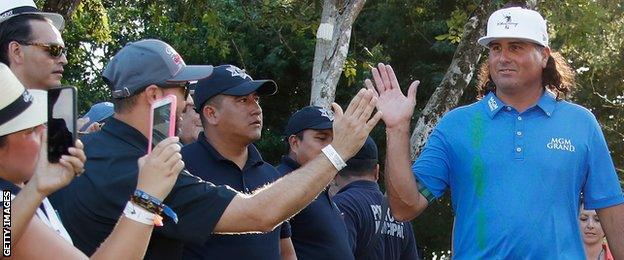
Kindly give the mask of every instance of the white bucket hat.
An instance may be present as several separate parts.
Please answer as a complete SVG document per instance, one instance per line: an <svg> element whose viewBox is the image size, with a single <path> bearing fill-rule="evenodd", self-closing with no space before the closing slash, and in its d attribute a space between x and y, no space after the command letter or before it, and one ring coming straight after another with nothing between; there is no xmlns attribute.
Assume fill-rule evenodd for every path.
<svg viewBox="0 0 624 260"><path fill-rule="evenodd" d="M0 5L0 23L1 23L13 17L24 14L39 14L51 20L53 25L60 31L63 30L65 22L63 17L59 14L55 13L41 12L36 6L33 0L2 0L2 5Z"/></svg>
<svg viewBox="0 0 624 260"><path fill-rule="evenodd" d="M479 39L478 43L486 48L491 41L502 38L507 38L520 39L535 43L545 47L549 46L549 39L547 31L547 23L539 13L535 11L518 7L512 7L495 11L489 18L487 26L487 35Z"/></svg>
<svg viewBox="0 0 624 260"><path fill-rule="evenodd" d="M0 62L0 136L2 136L33 127L43 124L47 122L47 92L42 90L26 90L23 86L6 65Z"/></svg>

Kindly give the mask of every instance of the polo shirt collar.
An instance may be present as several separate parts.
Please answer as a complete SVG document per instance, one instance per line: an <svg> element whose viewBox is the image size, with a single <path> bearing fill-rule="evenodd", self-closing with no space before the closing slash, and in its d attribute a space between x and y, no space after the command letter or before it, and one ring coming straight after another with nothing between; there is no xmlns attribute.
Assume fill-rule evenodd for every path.
<svg viewBox="0 0 624 260"><path fill-rule="evenodd" d="M538 107L549 117L551 117L557 103L556 96L554 93L549 90L545 90L543 94L540 98L537 103L537 107Z"/></svg>
<svg viewBox="0 0 624 260"><path fill-rule="evenodd" d="M222 156L207 140L204 134L204 132L200 132L198 138L198 142L205 148L209 155L214 159L218 161L230 161L230 160ZM258 165L264 162L262 156L254 145L251 144L247 146L248 152L248 157L246 162L245 167Z"/></svg>
<svg viewBox="0 0 624 260"><path fill-rule="evenodd" d="M358 180L350 183L340 189L337 193L338 194L352 188L360 188L370 190L378 191L380 190L379 185L375 182L367 180Z"/></svg>
<svg viewBox="0 0 624 260"><path fill-rule="evenodd" d="M482 100L486 110L490 118L494 118L494 116L506 106L494 93L495 92L491 91Z"/></svg>
<svg viewBox="0 0 624 260"><path fill-rule="evenodd" d="M0 188L2 188L2 190L9 190L12 194L17 195L20 191L22 189L13 183L2 178L0 178Z"/></svg>
<svg viewBox="0 0 624 260"><path fill-rule="evenodd" d="M101 130L124 141L137 148L141 149L141 151L147 151L148 145L148 139L139 131L133 127L111 116L104 125Z"/></svg>
<svg viewBox="0 0 624 260"><path fill-rule="evenodd" d="M507 105L496 96L494 92L489 92L483 99L484 105L488 115L492 118ZM556 99L555 94L548 90L545 90L535 106L541 109L546 115L550 117L554 110L557 103Z"/></svg>
<svg viewBox="0 0 624 260"><path fill-rule="evenodd" d="M293 170L300 168L301 165L287 155L283 155L281 159L281 163L285 165Z"/></svg>

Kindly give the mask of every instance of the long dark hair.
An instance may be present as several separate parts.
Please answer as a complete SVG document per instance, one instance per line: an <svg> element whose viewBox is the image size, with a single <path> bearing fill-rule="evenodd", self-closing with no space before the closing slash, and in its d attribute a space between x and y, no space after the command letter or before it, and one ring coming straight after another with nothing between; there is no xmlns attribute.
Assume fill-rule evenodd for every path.
<svg viewBox="0 0 624 260"><path fill-rule="evenodd" d="M547 62L547 66L543 69L542 78L542 86L556 94L557 101L568 98L575 85L575 73L560 53L556 52L551 52ZM477 78L477 99L481 99L490 92L496 92L496 86L492 80L489 70L488 60L486 59L481 65ZM541 49L545 47L537 47Z"/></svg>

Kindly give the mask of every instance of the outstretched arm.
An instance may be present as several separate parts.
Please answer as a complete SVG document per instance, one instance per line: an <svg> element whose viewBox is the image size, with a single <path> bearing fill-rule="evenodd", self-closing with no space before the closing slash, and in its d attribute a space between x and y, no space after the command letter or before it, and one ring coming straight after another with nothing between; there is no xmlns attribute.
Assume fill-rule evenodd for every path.
<svg viewBox="0 0 624 260"><path fill-rule="evenodd" d="M427 199L419 192L418 185L410 166L410 152L409 148L410 122L416 102L416 91L420 81L415 81L410 85L407 97L402 93L395 74L391 66L379 63L377 68L372 68L372 73L375 85L368 78L365 82L367 88L378 93L377 109L383 113L382 119L386 126L387 143L386 158L386 173L385 177L389 203L393 216L400 221L408 221L419 215L428 205Z"/></svg>
<svg viewBox="0 0 624 260"><path fill-rule="evenodd" d="M237 194L228 206L215 227L215 232L268 232L285 220L295 214L311 202L328 184L335 176L337 170L327 157L322 153L307 164L272 183L256 191L251 195ZM368 135L381 117L381 113L378 112L371 118L377 99L370 90L361 89L351 102L343 115L342 109L334 103L335 118L333 126L334 137L331 145L345 162L360 149Z"/></svg>

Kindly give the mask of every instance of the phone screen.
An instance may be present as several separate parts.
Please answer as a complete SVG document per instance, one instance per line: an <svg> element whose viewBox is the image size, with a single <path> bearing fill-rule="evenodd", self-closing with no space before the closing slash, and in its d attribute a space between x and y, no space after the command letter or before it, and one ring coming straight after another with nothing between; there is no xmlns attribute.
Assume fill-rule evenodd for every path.
<svg viewBox="0 0 624 260"><path fill-rule="evenodd" d="M74 145L76 138L76 90L72 87L62 87L48 90L48 122L47 126L48 156L48 160L53 163L58 162L62 155L69 155L68 148Z"/></svg>
<svg viewBox="0 0 624 260"><path fill-rule="evenodd" d="M171 122L170 121L171 115L170 117L171 111L171 103L167 103L160 106L154 108L153 116L154 115L153 121L152 142L152 147L157 145L157 144L165 139L169 136Z"/></svg>

